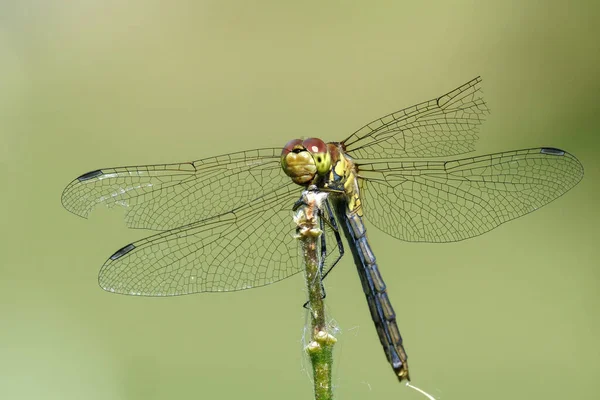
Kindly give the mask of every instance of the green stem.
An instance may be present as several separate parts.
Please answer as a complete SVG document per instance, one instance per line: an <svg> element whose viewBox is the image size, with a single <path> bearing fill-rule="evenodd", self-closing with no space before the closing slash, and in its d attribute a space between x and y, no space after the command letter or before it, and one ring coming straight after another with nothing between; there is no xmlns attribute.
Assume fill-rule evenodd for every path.
<svg viewBox="0 0 600 400"><path fill-rule="evenodd" d="M333 358L332 356L333 348L336 338L328 332L326 321L321 280L321 272L319 268L320 255L319 240L322 233L319 226L319 208L326 195L316 191L303 191L303 199L305 203L297 211L294 219L297 225L298 239L300 240L306 272L306 280L309 299L309 310L311 322L310 341L306 348L312 362L315 396L315 400L329 400L333 398L332 393L331 378Z"/></svg>

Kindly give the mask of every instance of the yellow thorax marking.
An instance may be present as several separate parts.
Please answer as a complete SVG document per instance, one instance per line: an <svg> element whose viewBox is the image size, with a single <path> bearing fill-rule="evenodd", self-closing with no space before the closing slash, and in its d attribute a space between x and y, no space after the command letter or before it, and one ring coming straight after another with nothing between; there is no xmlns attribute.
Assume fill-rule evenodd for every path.
<svg viewBox="0 0 600 400"><path fill-rule="evenodd" d="M344 154L340 152L339 161L334 165L334 170L337 175L343 177L344 187L344 191L347 199L349 212L350 211L362 217L361 201L360 197L357 179L353 169L353 164L347 160Z"/></svg>

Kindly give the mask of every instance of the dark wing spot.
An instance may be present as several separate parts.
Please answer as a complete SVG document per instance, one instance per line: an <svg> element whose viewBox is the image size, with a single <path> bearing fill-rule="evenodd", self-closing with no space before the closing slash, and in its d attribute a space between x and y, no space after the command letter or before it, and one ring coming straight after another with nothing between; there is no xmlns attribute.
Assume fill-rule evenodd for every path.
<svg viewBox="0 0 600 400"><path fill-rule="evenodd" d="M100 170L96 170L84 174L82 175L77 178L79 181L83 181L88 180L94 178L103 174L104 173Z"/></svg>
<svg viewBox="0 0 600 400"><path fill-rule="evenodd" d="M110 260L115 260L119 258L133 250L135 248L134 244L128 244L128 245L116 251L114 254L110 256Z"/></svg>
<svg viewBox="0 0 600 400"><path fill-rule="evenodd" d="M565 151L555 148L542 148L541 151L541 153L550 155L563 156L565 153Z"/></svg>

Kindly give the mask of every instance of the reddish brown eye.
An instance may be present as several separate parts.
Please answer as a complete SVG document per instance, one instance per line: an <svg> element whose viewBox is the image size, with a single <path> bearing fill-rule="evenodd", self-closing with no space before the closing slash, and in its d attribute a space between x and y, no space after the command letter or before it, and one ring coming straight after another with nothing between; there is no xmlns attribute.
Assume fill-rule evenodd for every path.
<svg viewBox="0 0 600 400"><path fill-rule="evenodd" d="M322 153L326 153L327 151L327 147L325 143L321 139L315 138L308 138L303 141L302 144L309 152L313 154Z"/></svg>
<svg viewBox="0 0 600 400"><path fill-rule="evenodd" d="M285 156L294 150L295 147L303 145L302 144L302 140L298 139L293 139L288 142L284 147L281 154L283 156Z"/></svg>

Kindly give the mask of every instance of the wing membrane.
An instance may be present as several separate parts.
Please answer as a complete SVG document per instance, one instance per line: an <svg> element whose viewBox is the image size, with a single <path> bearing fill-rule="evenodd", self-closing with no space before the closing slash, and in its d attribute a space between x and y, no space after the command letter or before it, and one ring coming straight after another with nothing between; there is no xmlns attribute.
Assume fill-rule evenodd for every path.
<svg viewBox="0 0 600 400"><path fill-rule="evenodd" d="M221 214L253 199L264 195L287 183L292 187L294 183L281 171L280 160L281 149L260 149L228 154L187 163L108 168L90 172L81 176L70 183L65 189L62 195L62 203L66 209L85 218L97 204L104 204L110 207L117 205L126 208L126 225L132 228L141 228L157 230L169 230L216 215Z"/></svg>
<svg viewBox="0 0 600 400"><path fill-rule="evenodd" d="M427 161L376 163L366 163L359 166L360 175L366 178L362 181L365 216L376 226L393 237L408 241L435 242L449 242L462 240L487 232L503 223L531 212L559 197L578 183L583 178L583 167L573 155L558 149L548 148L533 148L449 161Z"/></svg>
<svg viewBox="0 0 600 400"><path fill-rule="evenodd" d="M357 159L435 157L463 154L474 150L478 128L489 111L481 96L481 78L477 77L456 89L437 98L398 111L375 120L364 126L342 142L348 154Z"/></svg>
<svg viewBox="0 0 600 400"><path fill-rule="evenodd" d="M99 274L99 285L107 291L125 294L152 296L168 296L204 292L231 291L266 285L302 271L297 259L298 243L292 236L294 229L291 206L299 196L298 188L284 186L272 193L231 211L179 228L157 234L133 243L118 251L105 262Z"/></svg>

